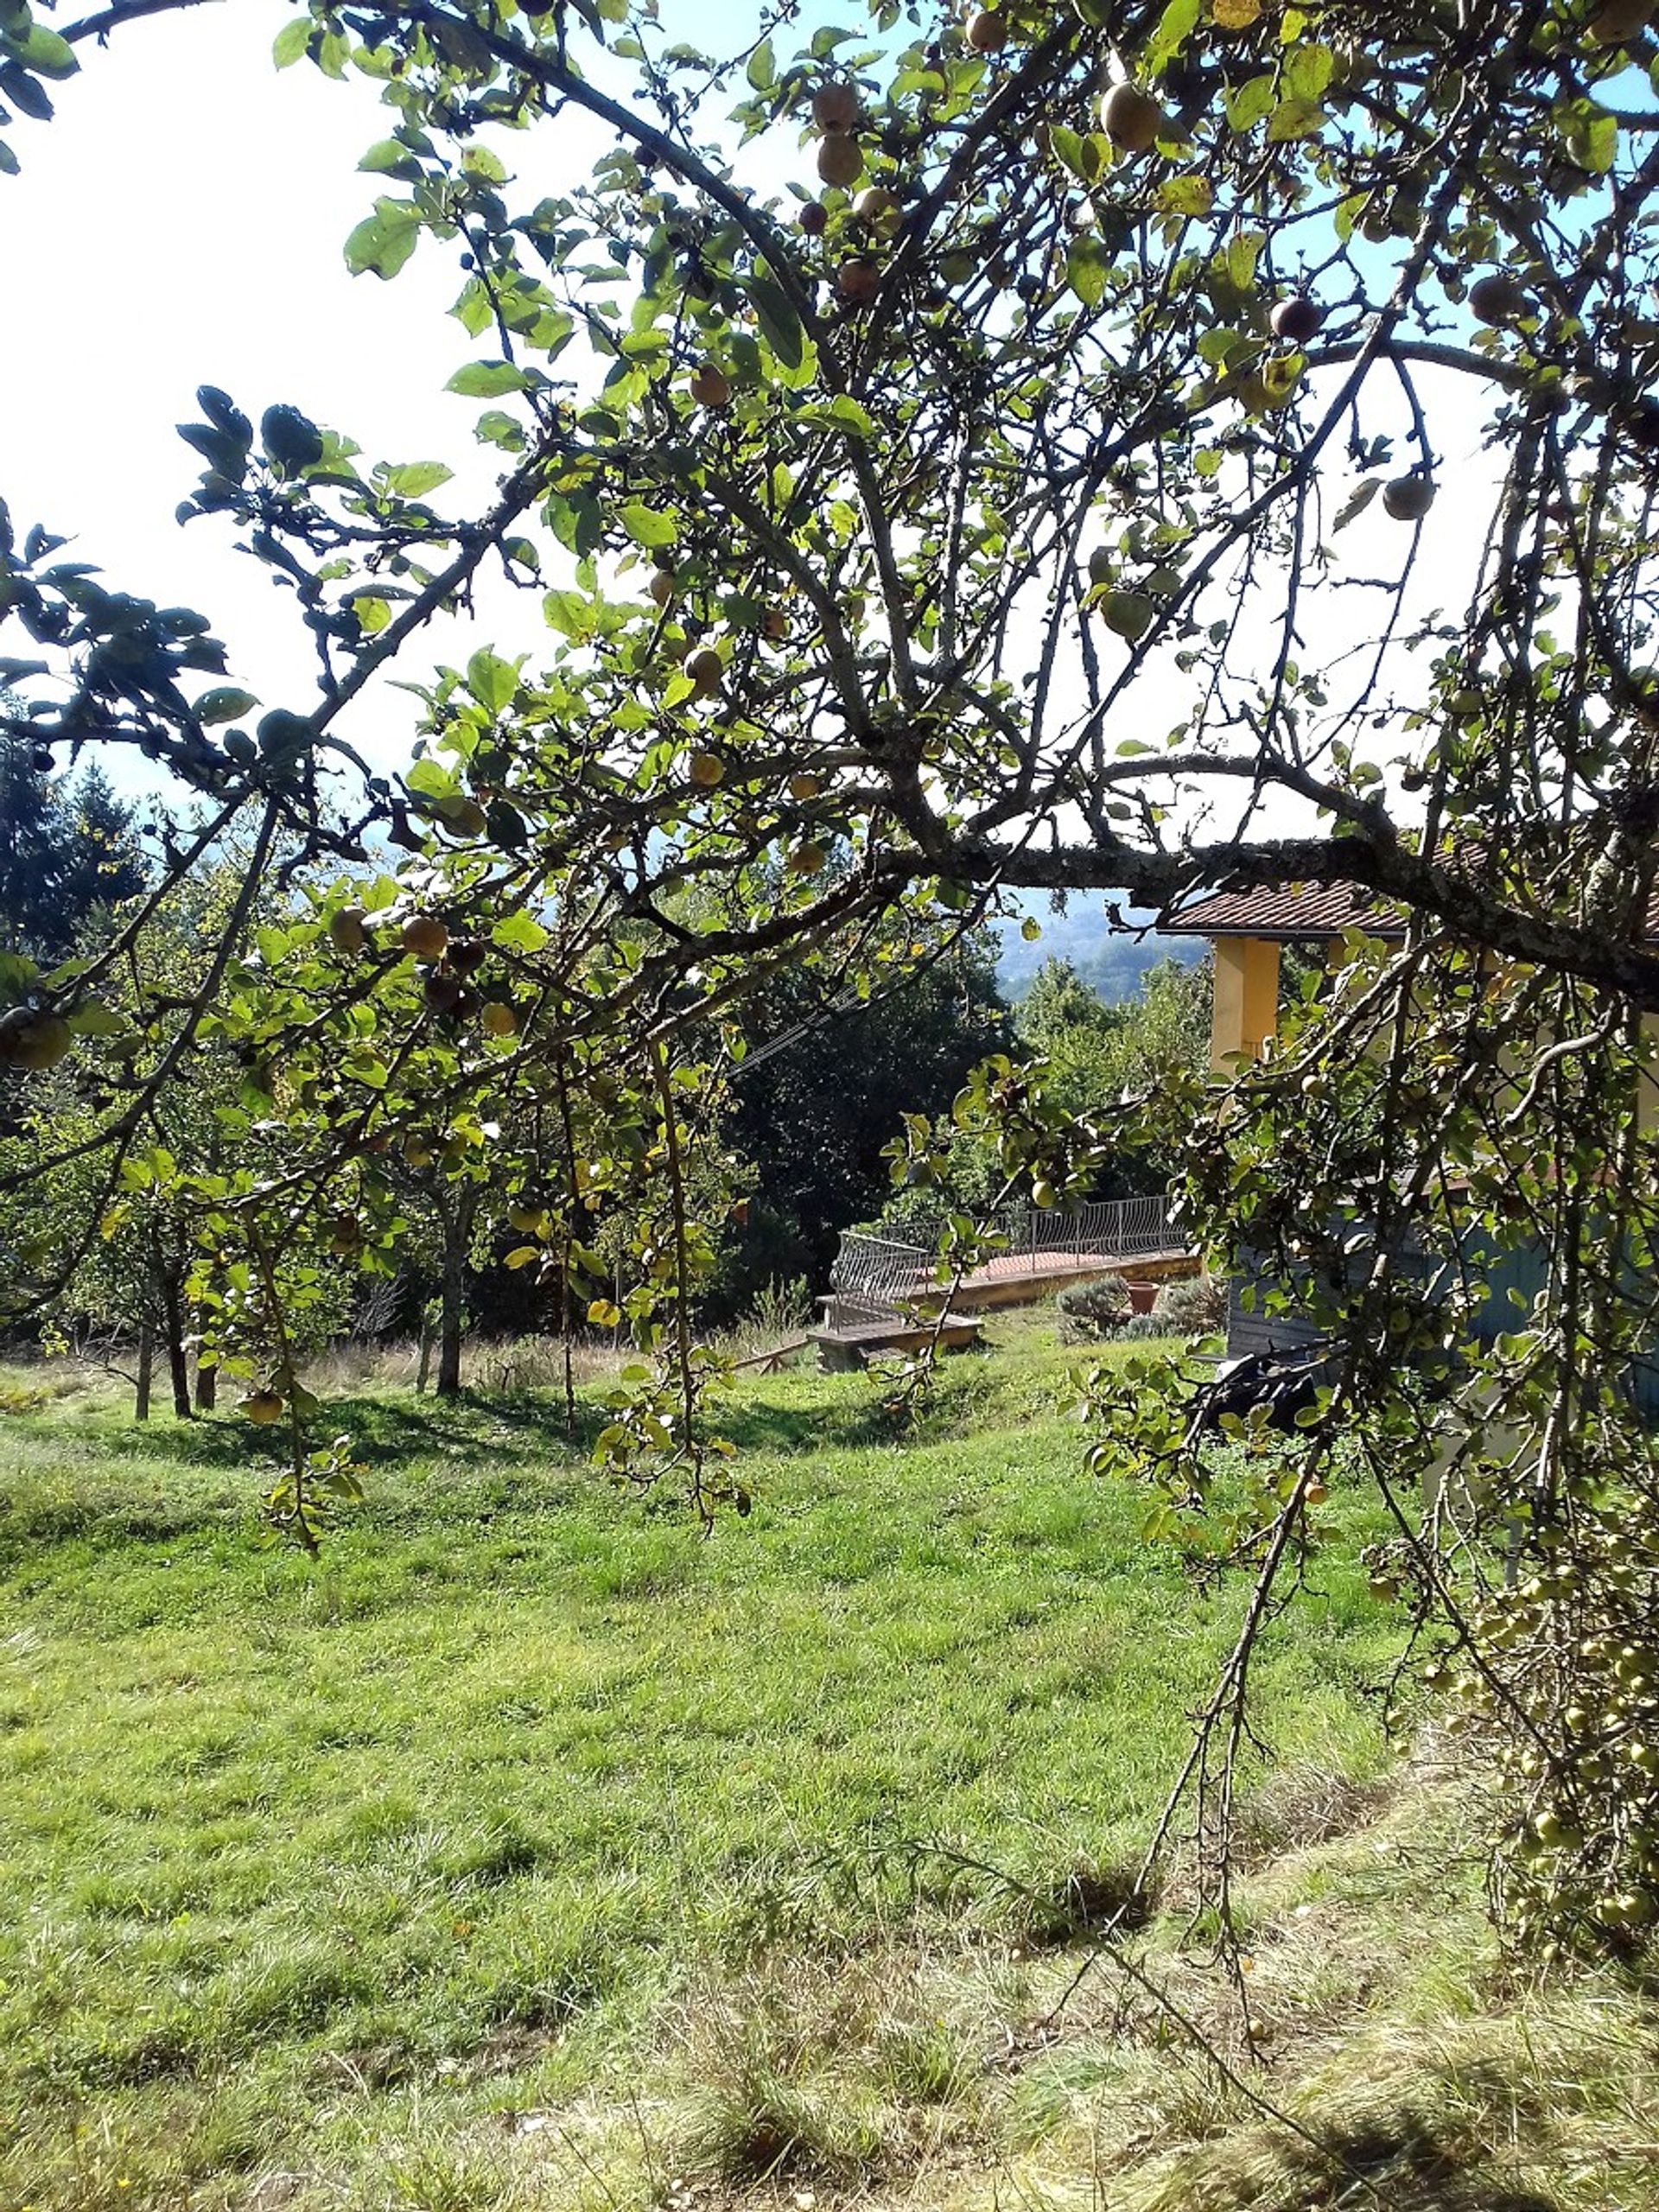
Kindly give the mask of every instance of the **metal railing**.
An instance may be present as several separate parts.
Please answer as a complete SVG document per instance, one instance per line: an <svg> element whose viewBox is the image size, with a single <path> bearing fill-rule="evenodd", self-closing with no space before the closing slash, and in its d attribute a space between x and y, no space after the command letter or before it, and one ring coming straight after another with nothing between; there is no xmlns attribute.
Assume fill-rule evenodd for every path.
<svg viewBox="0 0 1659 2212"><path fill-rule="evenodd" d="M1166 1199L1160 1194L1064 1209L1014 1209L999 1216L993 1227L1000 1249L987 1262L964 1278L964 1285L988 1275L1037 1274L1072 1257L1089 1263L1135 1257L1173 1248ZM918 1245L858 1232L845 1232L830 1276L830 1294L824 1301L824 1327L836 1334L898 1324L912 1315L916 1301L938 1296L944 1291L935 1274L936 1255Z"/></svg>

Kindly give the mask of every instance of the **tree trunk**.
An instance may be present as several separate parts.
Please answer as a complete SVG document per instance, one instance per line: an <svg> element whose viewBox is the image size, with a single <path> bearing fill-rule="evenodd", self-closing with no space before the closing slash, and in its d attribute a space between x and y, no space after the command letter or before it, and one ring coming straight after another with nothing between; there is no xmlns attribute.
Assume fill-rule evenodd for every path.
<svg viewBox="0 0 1659 2212"><path fill-rule="evenodd" d="M175 1418L187 1421L194 1417L191 1397L181 1278L175 1272L164 1268L158 1271L165 1341Z"/></svg>
<svg viewBox="0 0 1659 2212"><path fill-rule="evenodd" d="M431 1318L429 1312L423 1308L421 1318L419 1340L419 1365L416 1386L417 1394L424 1394L429 1386L435 1338Z"/></svg>
<svg viewBox="0 0 1659 2212"><path fill-rule="evenodd" d="M147 1310L140 1322L134 1414L136 1421L146 1421L149 1418L154 1354L154 1331L151 1319Z"/></svg>
<svg viewBox="0 0 1659 2212"><path fill-rule="evenodd" d="M436 1389L441 1397L455 1397L461 1391L461 1360L466 1262L475 1205L475 1195L469 1189L457 1193L452 1205L443 1205L441 1210L444 1236Z"/></svg>
<svg viewBox="0 0 1659 2212"><path fill-rule="evenodd" d="M196 1370L194 1400L197 1413L213 1412L216 1405L217 1366L213 1364L202 1364L199 1358Z"/></svg>

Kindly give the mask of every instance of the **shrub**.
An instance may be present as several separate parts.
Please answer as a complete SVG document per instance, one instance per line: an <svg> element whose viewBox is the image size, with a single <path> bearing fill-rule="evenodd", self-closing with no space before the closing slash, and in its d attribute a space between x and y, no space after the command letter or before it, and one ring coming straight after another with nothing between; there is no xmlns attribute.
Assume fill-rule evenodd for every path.
<svg viewBox="0 0 1659 2212"><path fill-rule="evenodd" d="M1159 1321L1163 1333L1198 1335L1209 1333L1224 1326L1226 1313L1226 1288L1224 1281L1203 1275L1168 1282L1160 1288L1152 1309L1152 1316Z"/></svg>
<svg viewBox="0 0 1659 2212"><path fill-rule="evenodd" d="M1120 1341L1139 1341L1166 1338L1176 1333L1174 1325L1153 1313L1133 1315L1116 1333Z"/></svg>
<svg viewBox="0 0 1659 2212"><path fill-rule="evenodd" d="M1074 1338L1101 1338L1117 1333L1131 1315L1132 1303L1129 1286L1122 1274L1107 1274L1087 1282L1069 1287L1059 1294L1057 1303L1065 1325L1065 1334Z"/></svg>

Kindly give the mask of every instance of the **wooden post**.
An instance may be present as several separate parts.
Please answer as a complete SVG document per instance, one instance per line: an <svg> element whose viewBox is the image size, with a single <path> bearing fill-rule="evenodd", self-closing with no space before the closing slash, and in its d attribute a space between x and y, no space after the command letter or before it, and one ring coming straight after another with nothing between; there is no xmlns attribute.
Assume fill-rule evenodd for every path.
<svg viewBox="0 0 1659 2212"><path fill-rule="evenodd" d="M1230 1073L1239 1059L1258 1058L1264 1044L1276 1033L1280 950L1277 939L1252 938L1219 938L1215 940L1211 1066L1217 1073Z"/></svg>
<svg viewBox="0 0 1659 2212"><path fill-rule="evenodd" d="M147 1307L141 1320L137 1357L137 1371L135 1391L134 1419L137 1421L148 1421L150 1415L154 1355L154 1329L152 1319Z"/></svg>

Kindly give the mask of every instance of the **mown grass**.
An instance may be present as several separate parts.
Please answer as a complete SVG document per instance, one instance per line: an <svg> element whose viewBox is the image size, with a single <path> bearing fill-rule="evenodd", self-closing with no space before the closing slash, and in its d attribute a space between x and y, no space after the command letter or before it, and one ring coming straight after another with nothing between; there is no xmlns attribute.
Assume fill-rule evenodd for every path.
<svg viewBox="0 0 1659 2212"><path fill-rule="evenodd" d="M340 1408L371 1467L370 1499L316 1562L259 1548L249 1436L234 1421L136 1429L99 1391L72 1392L0 1421L0 2212L178 2208L645 2206L752 2189L950 2199L1144 2187L1211 2126L1260 2120L1118 1993L1074 2005L1065 2030L1032 2031L1077 1955L1068 1947L1134 1859L1185 1739L1185 1717L1237 1624L1237 1596L1204 1599L1138 1536L1141 1500L1087 1481L1062 1403L1067 1358L1043 1319L1006 1322L1001 1354L957 1363L920 1440L899 1436L867 1380L795 1372L747 1382L731 1422L758 1500L752 1517L702 1538L673 1500L619 1497L563 1435L551 1395L453 1407L385 1391ZM1361 1817L1388 1762L1366 1695L1397 1633L1369 1599L1356 1555L1365 1507L1338 1500L1333 1543L1260 1680L1273 1757L1262 1810L1277 1851L1313 1832L1297 1777ZM1389 1989L1489 1958L1469 1883L1440 1872L1434 1910L1376 1963L1358 1937L1297 1969L1285 2047ZM1408 1922L1393 1854L1363 1867ZM1168 2203L1281 2201L1204 2196L1174 2167Z"/></svg>

